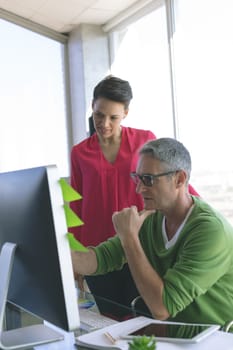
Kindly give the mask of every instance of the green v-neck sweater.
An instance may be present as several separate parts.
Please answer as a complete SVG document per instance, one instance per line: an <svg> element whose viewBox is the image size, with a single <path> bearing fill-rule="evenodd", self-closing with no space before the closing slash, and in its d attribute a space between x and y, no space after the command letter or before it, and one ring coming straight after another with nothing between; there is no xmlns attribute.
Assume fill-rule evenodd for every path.
<svg viewBox="0 0 233 350"><path fill-rule="evenodd" d="M216 323L222 326L233 318L233 227L216 211L200 198L193 197L194 205L192 212L181 231L177 240L173 246L168 249L165 248L162 232L162 222L163 216L160 211L151 215L145 220L139 234L140 240L145 253L150 263L164 281L163 301L170 315L170 319L174 321L201 323ZM121 269L126 261L123 249L119 238L116 236L94 248L97 256L98 266L96 274L104 274L111 271Z"/></svg>

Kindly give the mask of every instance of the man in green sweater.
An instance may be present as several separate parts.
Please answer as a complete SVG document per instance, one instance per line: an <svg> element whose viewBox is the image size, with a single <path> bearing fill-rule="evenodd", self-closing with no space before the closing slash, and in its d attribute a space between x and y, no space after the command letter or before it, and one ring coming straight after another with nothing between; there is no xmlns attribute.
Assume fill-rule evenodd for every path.
<svg viewBox="0 0 233 350"><path fill-rule="evenodd" d="M139 159L136 171L130 174L136 185L136 191L142 195L144 202L144 212L138 212L135 206L113 213L113 221L116 232L116 236L94 248L90 248L88 253L72 252L73 265L75 274L104 274L110 271L121 269L123 265L127 261L139 292L154 318L158 319L197 323L215 323L223 326L233 319L233 228L225 218L201 199L190 195L188 191L188 185L191 169L191 159L188 150L177 140L170 138L162 138L147 142L139 151Z"/></svg>

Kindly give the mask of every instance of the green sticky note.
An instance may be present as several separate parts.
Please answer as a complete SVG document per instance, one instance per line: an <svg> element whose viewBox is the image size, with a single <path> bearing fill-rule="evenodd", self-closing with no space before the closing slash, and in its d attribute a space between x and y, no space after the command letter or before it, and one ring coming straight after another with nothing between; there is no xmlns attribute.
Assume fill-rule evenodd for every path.
<svg viewBox="0 0 233 350"><path fill-rule="evenodd" d="M76 239L73 235L72 233L67 233L67 235L69 243L71 249L77 251L88 252L88 249L84 246L77 240Z"/></svg>
<svg viewBox="0 0 233 350"><path fill-rule="evenodd" d="M77 216L67 204L64 204L64 208L66 220L67 227L73 227L80 226L84 224L82 220Z"/></svg>
<svg viewBox="0 0 233 350"><path fill-rule="evenodd" d="M70 202L81 199L82 197L79 193L72 188L66 181L65 179L61 178L59 181L62 191L64 201L69 202Z"/></svg>

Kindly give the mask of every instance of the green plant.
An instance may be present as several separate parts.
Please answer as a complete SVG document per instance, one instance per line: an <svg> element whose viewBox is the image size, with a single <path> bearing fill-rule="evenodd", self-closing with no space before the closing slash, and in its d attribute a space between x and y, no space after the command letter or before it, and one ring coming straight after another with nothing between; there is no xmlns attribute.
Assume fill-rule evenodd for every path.
<svg viewBox="0 0 233 350"><path fill-rule="evenodd" d="M139 336L141 337L136 337L131 341L127 344L129 344L129 350L155 350L156 348L156 340L154 336L149 337L147 336Z"/></svg>

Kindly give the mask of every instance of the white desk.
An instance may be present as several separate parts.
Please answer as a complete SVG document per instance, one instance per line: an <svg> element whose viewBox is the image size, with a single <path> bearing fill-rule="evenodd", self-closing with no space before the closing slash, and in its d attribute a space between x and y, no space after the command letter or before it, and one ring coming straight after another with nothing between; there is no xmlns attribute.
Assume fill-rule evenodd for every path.
<svg viewBox="0 0 233 350"><path fill-rule="evenodd" d="M204 340L197 344L175 344L163 342L157 342L157 350L180 350L184 349L189 350L233 350L233 334L227 333L220 331L218 331L213 334ZM84 349L84 347L78 347L74 345L75 341L74 334L60 331L64 334L64 340L44 345L38 346L33 349L38 350L71 350Z"/></svg>
<svg viewBox="0 0 233 350"><path fill-rule="evenodd" d="M58 331L62 333L64 336L64 340L51 343L34 347L33 349L38 350L77 350L77 346L75 344L75 340L74 335L71 331L70 333L66 332L63 331L59 329Z"/></svg>
<svg viewBox="0 0 233 350"><path fill-rule="evenodd" d="M233 333L226 333L221 331L217 331L203 340L199 343L195 344L174 344L166 342L158 342L156 350L180 350L184 349L189 350L233 350ZM51 343L34 347L35 350L71 350L84 349L84 347L78 347L75 343L75 338L73 332L66 332L53 326L51 327L63 334L64 340ZM45 324L51 326L46 321Z"/></svg>
<svg viewBox="0 0 233 350"><path fill-rule="evenodd" d="M177 344L165 343L159 342L156 350L176 350L180 349L195 350L232 350L233 348L233 334L225 333L221 331L217 331L217 332L197 344Z"/></svg>

